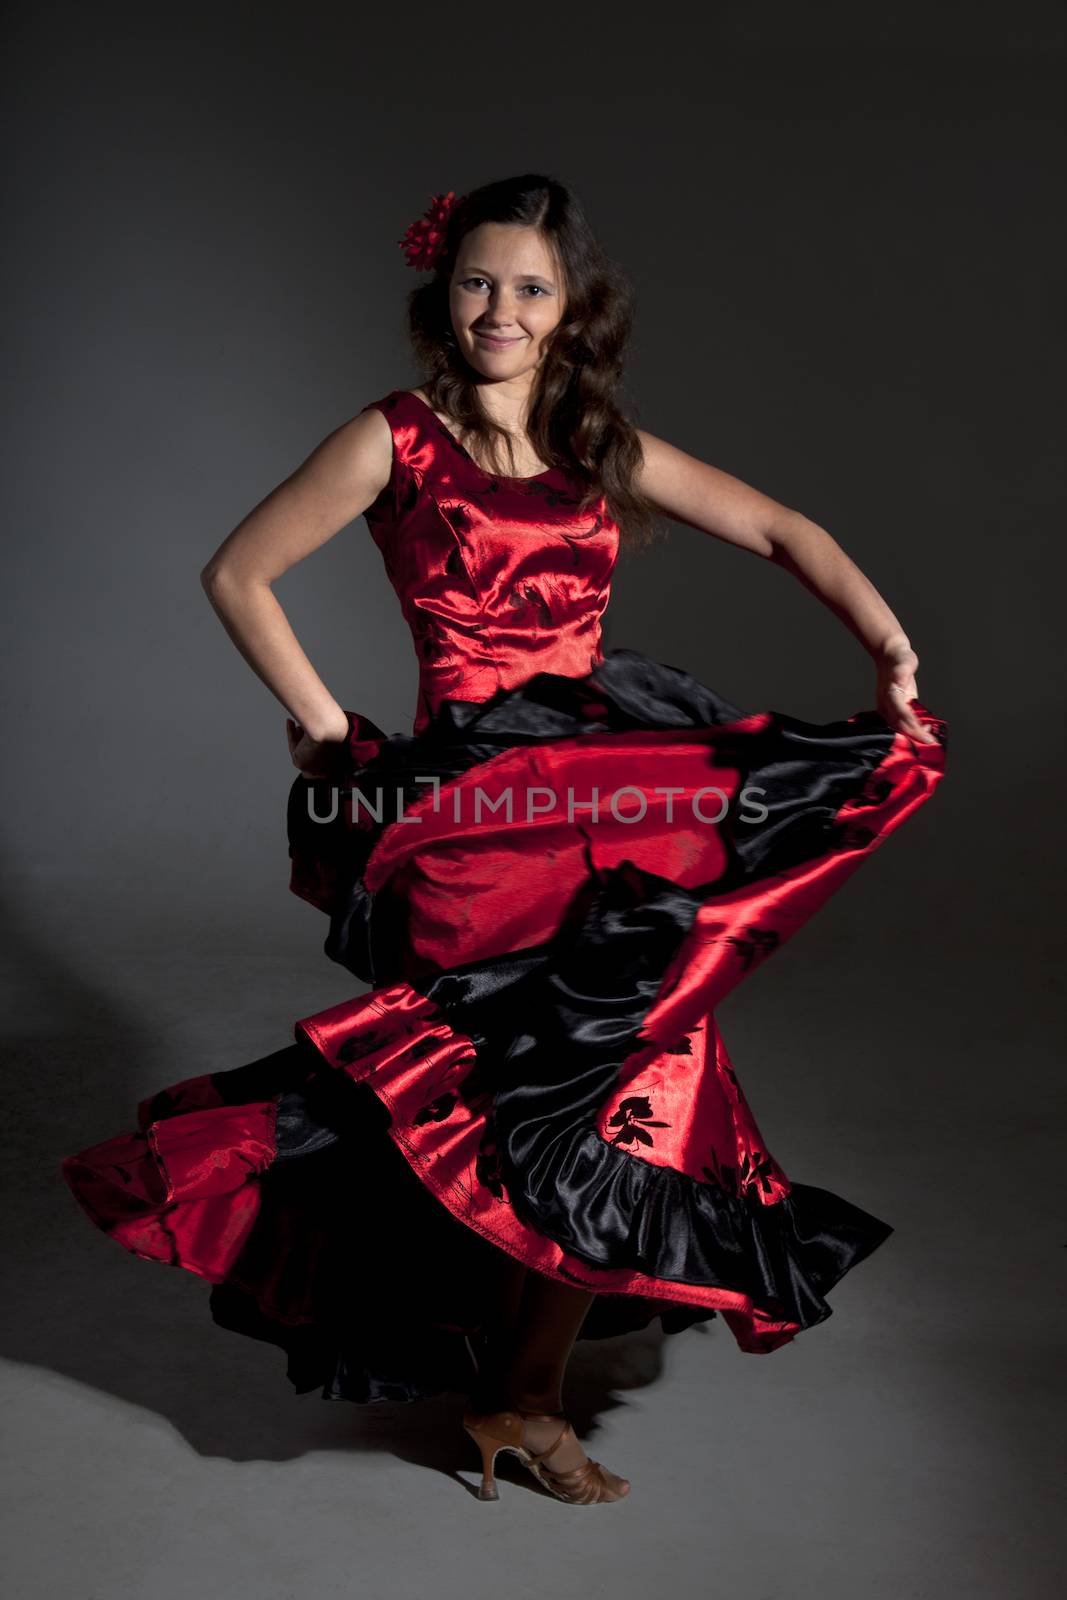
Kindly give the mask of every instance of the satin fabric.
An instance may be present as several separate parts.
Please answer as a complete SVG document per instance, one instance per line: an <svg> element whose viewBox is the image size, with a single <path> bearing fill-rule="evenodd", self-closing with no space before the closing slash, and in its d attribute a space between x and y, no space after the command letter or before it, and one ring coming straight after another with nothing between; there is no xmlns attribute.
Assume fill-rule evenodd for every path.
<svg viewBox="0 0 1067 1600"><path fill-rule="evenodd" d="M64 1176L93 1219L128 1249L208 1277L216 1321L285 1346L292 1381L334 1398L411 1398L465 1381L459 1334L476 1332L499 1252L598 1293L582 1336L600 1337L661 1317L668 1332L720 1313L742 1352L769 1353L831 1314L826 1292L893 1231L890 1225L829 1190L792 1181L767 1147L727 1053L713 1010L744 976L778 949L933 792L944 773L947 726L915 700L937 744L912 742L869 709L819 726L776 712L746 713L682 670L627 649L602 653L600 627L619 541L603 500L579 512L580 487L557 467L526 481L484 474L425 403L405 390L378 401L394 438L393 477L366 515L416 643L421 677L412 733L389 735L354 710L329 780L294 780L287 805L291 889L330 918L325 951L371 990L294 1022L294 1047L270 1063L189 1079L143 1103L139 1130L67 1159ZM373 1257L377 1288L354 1303L346 1275ZM388 1246L369 1246L376 1200L394 1223ZM424 1244L432 1238L440 1285L430 1296Z"/></svg>
<svg viewBox="0 0 1067 1600"><path fill-rule="evenodd" d="M738 1082L711 1009L784 942L931 793L943 770L945 744L915 745L869 711L819 728L776 713L740 714L682 671L617 650L581 682L544 674L482 706L452 704L428 736L364 742L356 789L400 796L405 822L363 828L359 871L337 890L327 950L377 989L295 1024L329 1062L373 1087L391 1110L393 1137L455 1215L536 1268L595 1289L720 1309L743 1350L764 1354L830 1314L824 1291L892 1231L887 1224L823 1189L792 1184L768 1149ZM650 803L638 826L570 819L563 810L497 821L461 804L477 789L491 800L554 776L642 793ZM729 814L716 826L700 822L684 801L709 783L730 798ZM740 795L762 794L765 818L746 826ZM294 830L294 870L300 883L308 832ZM413 774L442 776L442 789L419 791ZM294 818L304 813L306 781L297 779Z"/></svg>
<svg viewBox="0 0 1067 1600"><path fill-rule="evenodd" d="M397 390L374 404L390 422L394 452L392 480L364 514L412 634L420 669L419 699L412 732L421 733L446 698L480 702L542 670L579 676L601 657L601 626L619 546L619 529L608 515L604 498L587 510L580 509L583 487L559 467L518 481L483 472L426 403L409 391Z"/></svg>

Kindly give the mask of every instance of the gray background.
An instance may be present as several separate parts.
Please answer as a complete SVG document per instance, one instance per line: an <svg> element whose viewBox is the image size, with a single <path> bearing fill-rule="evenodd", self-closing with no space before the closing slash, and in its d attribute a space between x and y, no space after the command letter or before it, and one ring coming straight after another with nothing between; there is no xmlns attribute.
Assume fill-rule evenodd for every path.
<svg viewBox="0 0 1067 1600"><path fill-rule="evenodd" d="M8 501L4 606L10 778L3 820L9 972L5 1324L7 1564L20 1597L575 1595L601 1580L618 1594L736 1592L755 1597L1037 1597L1053 1593L1052 1423L1063 1338L1058 1030L1059 916L1061 512L1059 334L1062 11L1030 0L1014 6L659 6L631 16L576 8L16 5L8 10ZM229 529L330 431L376 396L417 380L405 343L402 296L415 280L394 242L434 193L533 168L568 180L638 289L638 325L626 392L637 423L800 509L831 531L883 591L919 650L921 698L950 724L948 775L935 797L718 1017L767 1143L792 1177L848 1195L898 1231L833 1292L834 1317L768 1358L743 1358L723 1326L578 1347L568 1401L590 1452L634 1480L627 1503L578 1512L540 1495L517 1466L493 1508L468 1496L476 1462L456 1400L363 1409L292 1396L279 1352L213 1327L202 1281L133 1259L89 1226L56 1175L61 1156L131 1126L138 1097L184 1076L234 1066L288 1042L293 1022L359 987L322 954L323 916L287 892L285 712L238 656L199 587L198 570ZM822 721L873 705L874 670L848 632L783 572L679 526L664 545L620 563L604 639L684 667L737 703ZM411 730L415 654L362 519L281 580L275 592L337 698L392 730Z"/></svg>

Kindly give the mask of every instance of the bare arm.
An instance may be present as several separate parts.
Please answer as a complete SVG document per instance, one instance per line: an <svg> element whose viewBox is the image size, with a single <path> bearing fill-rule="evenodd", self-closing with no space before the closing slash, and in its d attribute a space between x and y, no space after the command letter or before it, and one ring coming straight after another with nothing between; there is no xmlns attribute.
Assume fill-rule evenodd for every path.
<svg viewBox="0 0 1067 1600"><path fill-rule="evenodd" d="M915 674L919 661L899 620L863 572L824 528L746 483L639 429L643 457L637 486L662 512L678 521L757 554L787 570L832 611L866 649L876 663L878 709L891 725L926 743L936 742L907 703L918 695Z"/></svg>
<svg viewBox="0 0 1067 1600"><path fill-rule="evenodd" d="M235 527L200 571L201 583L239 652L313 742L343 739L348 730L344 711L313 668L270 585L360 515L388 482L392 464L392 440L387 421L377 409L371 407L342 425L322 441L308 458Z"/></svg>

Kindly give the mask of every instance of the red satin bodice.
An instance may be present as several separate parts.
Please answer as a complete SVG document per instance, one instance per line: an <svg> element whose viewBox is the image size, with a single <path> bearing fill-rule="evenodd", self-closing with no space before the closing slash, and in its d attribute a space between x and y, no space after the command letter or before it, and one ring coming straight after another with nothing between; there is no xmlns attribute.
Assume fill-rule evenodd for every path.
<svg viewBox="0 0 1067 1600"><path fill-rule="evenodd" d="M390 481L364 514L413 636L420 667L419 700L412 733L421 733L445 698L482 702L542 671L580 678L602 659L601 626L619 546L619 528L609 515L604 498L579 512L580 487L563 468L551 468L530 478L513 479L484 472L424 400L402 388L371 404L385 415L393 436L393 469Z"/></svg>

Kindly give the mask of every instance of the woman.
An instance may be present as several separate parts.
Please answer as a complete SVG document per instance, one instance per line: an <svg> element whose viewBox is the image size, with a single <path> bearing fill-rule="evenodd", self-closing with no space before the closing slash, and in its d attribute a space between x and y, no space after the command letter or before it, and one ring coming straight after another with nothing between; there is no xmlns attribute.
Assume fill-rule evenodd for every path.
<svg viewBox="0 0 1067 1600"><path fill-rule="evenodd" d="M944 771L945 725L917 701L916 655L897 617L831 537L801 514L627 422L615 398L631 317L629 294L564 185L535 173L436 201L401 241L410 263L432 273L410 296L410 328L424 379L371 403L333 433L230 534L202 572L207 593L240 651L289 712L291 888L330 917L326 951L372 989L294 1023L295 1042L248 1066L188 1079L142 1103L138 1130L67 1159L64 1174L89 1216L131 1251L208 1277L215 1321L286 1348L293 1386L359 1402L466 1391L465 1427L483 1455L482 1498L495 1498L494 1456L511 1449L558 1498L583 1505L621 1499L629 1482L586 1456L563 1412L562 1383L572 1344L660 1321L668 1333L721 1313L742 1351L766 1354L831 1314L824 1293L893 1230L829 1191L791 1182L767 1149L728 1059L713 1008L743 975L780 945L933 790ZM875 708L817 727L777 713L745 714L682 671L625 648L602 653L600 625L621 540L648 543L660 512L784 566L829 607L873 658ZM305 656L271 590L272 581L363 513L417 644L421 681L412 735L389 735L337 702Z"/></svg>

